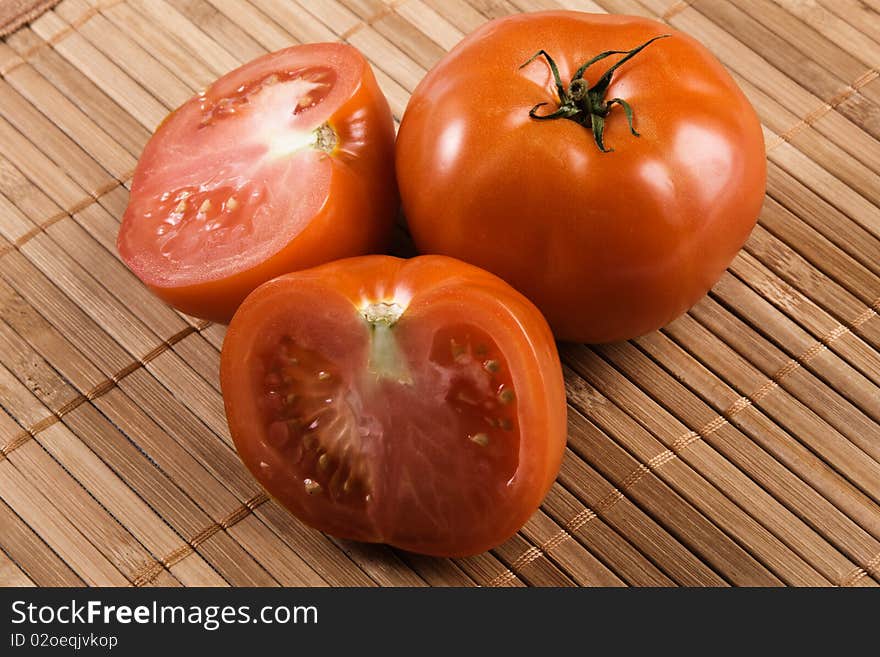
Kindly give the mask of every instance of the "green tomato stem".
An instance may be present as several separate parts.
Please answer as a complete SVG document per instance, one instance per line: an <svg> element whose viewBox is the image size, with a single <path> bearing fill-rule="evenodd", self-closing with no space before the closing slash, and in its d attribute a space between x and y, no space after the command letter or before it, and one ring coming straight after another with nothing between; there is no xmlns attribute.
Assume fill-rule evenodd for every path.
<svg viewBox="0 0 880 657"><path fill-rule="evenodd" d="M623 108L631 134L636 137L640 136L633 126L633 109L624 98L604 99L613 75L620 66L634 57L654 41L672 36L664 34L652 38L639 46L627 51L615 50L604 51L585 62L575 73L566 89L562 82L555 60L544 50L539 50L520 67L521 69L540 57L545 59L553 75L559 99L559 107L550 114L538 114L536 110L550 103L543 102L536 104L529 112L530 117L537 120L551 120L566 118L590 129L597 145L602 152L609 152L613 150L605 147L604 140L605 120L613 106L617 104ZM626 55L605 71L591 88L583 77L587 69L595 63L615 54Z"/></svg>

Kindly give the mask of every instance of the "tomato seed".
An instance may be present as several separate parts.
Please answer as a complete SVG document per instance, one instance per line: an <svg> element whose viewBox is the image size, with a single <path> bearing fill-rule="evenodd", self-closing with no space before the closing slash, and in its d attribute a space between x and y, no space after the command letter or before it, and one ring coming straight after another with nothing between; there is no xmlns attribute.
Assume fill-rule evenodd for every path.
<svg viewBox="0 0 880 657"><path fill-rule="evenodd" d="M331 378L331 374L325 371L319 371L317 376L319 380L327 380Z"/></svg>
<svg viewBox="0 0 880 657"><path fill-rule="evenodd" d="M319 467L323 470L326 470L329 466L330 463L328 455L325 453L319 457L318 462Z"/></svg>
<svg viewBox="0 0 880 657"><path fill-rule="evenodd" d="M482 432L468 437L469 439L476 444L482 447L486 447L489 443L489 438L488 434Z"/></svg>
<svg viewBox="0 0 880 657"><path fill-rule="evenodd" d="M465 391L460 391L456 396L457 400L463 403L471 405L476 405L479 403L479 399L476 398L469 394Z"/></svg>
<svg viewBox="0 0 880 657"><path fill-rule="evenodd" d="M515 396L513 391L506 388L502 388L498 394L498 398L501 403L505 404L509 404L514 401Z"/></svg>
<svg viewBox="0 0 880 657"><path fill-rule="evenodd" d="M484 364L484 369L489 372L492 373L498 372L500 369L500 364L498 360L487 360Z"/></svg>
<svg viewBox="0 0 880 657"><path fill-rule="evenodd" d="M465 350L464 346L458 343L455 339L450 339L450 346L451 354L454 360L460 360L465 354Z"/></svg>
<svg viewBox="0 0 880 657"><path fill-rule="evenodd" d="M312 495L322 492L322 486L317 482L311 479L307 478L303 482L307 494Z"/></svg>

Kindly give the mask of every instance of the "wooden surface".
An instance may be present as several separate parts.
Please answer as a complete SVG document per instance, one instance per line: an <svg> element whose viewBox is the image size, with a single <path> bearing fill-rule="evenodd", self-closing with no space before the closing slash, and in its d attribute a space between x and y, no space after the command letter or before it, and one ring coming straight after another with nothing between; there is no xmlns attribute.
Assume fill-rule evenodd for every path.
<svg viewBox="0 0 880 657"><path fill-rule="evenodd" d="M565 7L653 16L700 39L731 69L764 122L769 164L768 195L761 219L746 247L708 297L668 328L632 342L596 348L568 344L561 349L569 396L569 448L558 480L540 510L514 538L491 552L469 559L433 559L337 540L307 529L262 493L233 452L224 419L217 370L223 327L182 317L153 298L119 261L113 246L133 167L146 139L167 112L224 72L259 54L298 42L344 39L369 57L398 119L415 84L447 48L490 17L558 5L550 0L326 0L293 2L277 0L66 0L0 44L0 584L21 585L804 585L877 586L880 581L880 242L880 0L560 0Z"/></svg>

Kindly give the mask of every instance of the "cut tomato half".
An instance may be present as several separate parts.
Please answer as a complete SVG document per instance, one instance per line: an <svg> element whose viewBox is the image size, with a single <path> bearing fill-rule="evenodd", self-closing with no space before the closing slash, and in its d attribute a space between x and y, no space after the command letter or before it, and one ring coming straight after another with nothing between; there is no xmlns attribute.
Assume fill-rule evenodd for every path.
<svg viewBox="0 0 880 657"><path fill-rule="evenodd" d="M387 543L419 553L450 556L474 554L489 549L512 535L537 508L558 472L565 444L566 409L561 367L548 325L532 304L500 279L463 262L439 256L425 256L406 261L383 255L345 260L278 278L260 287L242 305L230 325L222 351L221 378L231 434L243 461L269 492L307 524L340 537Z"/></svg>
<svg viewBox="0 0 880 657"><path fill-rule="evenodd" d="M118 236L119 252L132 271L166 301L186 313L218 321L227 321L245 296L259 284L279 274L381 249L388 240L397 205L393 169L393 124L388 106L365 59L353 47L341 44L316 44L294 47L264 56L226 75L169 115L146 146L135 173L130 200Z"/></svg>

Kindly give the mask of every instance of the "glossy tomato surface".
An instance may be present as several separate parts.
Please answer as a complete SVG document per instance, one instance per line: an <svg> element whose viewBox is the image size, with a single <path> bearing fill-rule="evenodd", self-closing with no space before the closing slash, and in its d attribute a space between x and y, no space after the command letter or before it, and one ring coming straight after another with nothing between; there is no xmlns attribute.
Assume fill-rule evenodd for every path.
<svg viewBox="0 0 880 657"><path fill-rule="evenodd" d="M268 492L309 525L336 536L391 545L421 553L447 556L470 555L489 549L512 535L538 507L558 472L566 440L566 406L561 369L550 328L530 301L492 274L442 255L403 260L383 255L349 259L282 276L261 286L245 300L230 324L222 350L221 380L230 432L243 461Z"/></svg>
<svg viewBox="0 0 880 657"><path fill-rule="evenodd" d="M398 204L393 171L393 125L389 107L366 60L355 48L341 44L309 44L267 54L227 74L175 111L162 123L145 148L135 172L130 199L118 236L118 250L129 267L166 302L192 315L226 323L247 294L271 277L331 260L381 250L388 240Z"/></svg>
<svg viewBox="0 0 880 657"><path fill-rule="evenodd" d="M416 89L403 118L397 141L397 173L405 213L419 251L451 255L498 273L538 305L560 339L590 342L616 341L643 334L666 324L696 302L718 279L754 227L764 196L766 168L762 131L753 108L722 66L697 40L646 18L550 11L493 20L466 38L435 66ZM630 132L624 105L612 104L603 119L605 152L601 151L590 125L567 118L540 120L529 115L532 109L542 117L559 108L561 97L544 55L523 66L541 48L555 60L566 93L579 66L606 50L627 51L665 33L614 71L603 99L624 99L632 110L634 135ZM590 65L582 76L592 88L623 54L617 54Z"/></svg>

